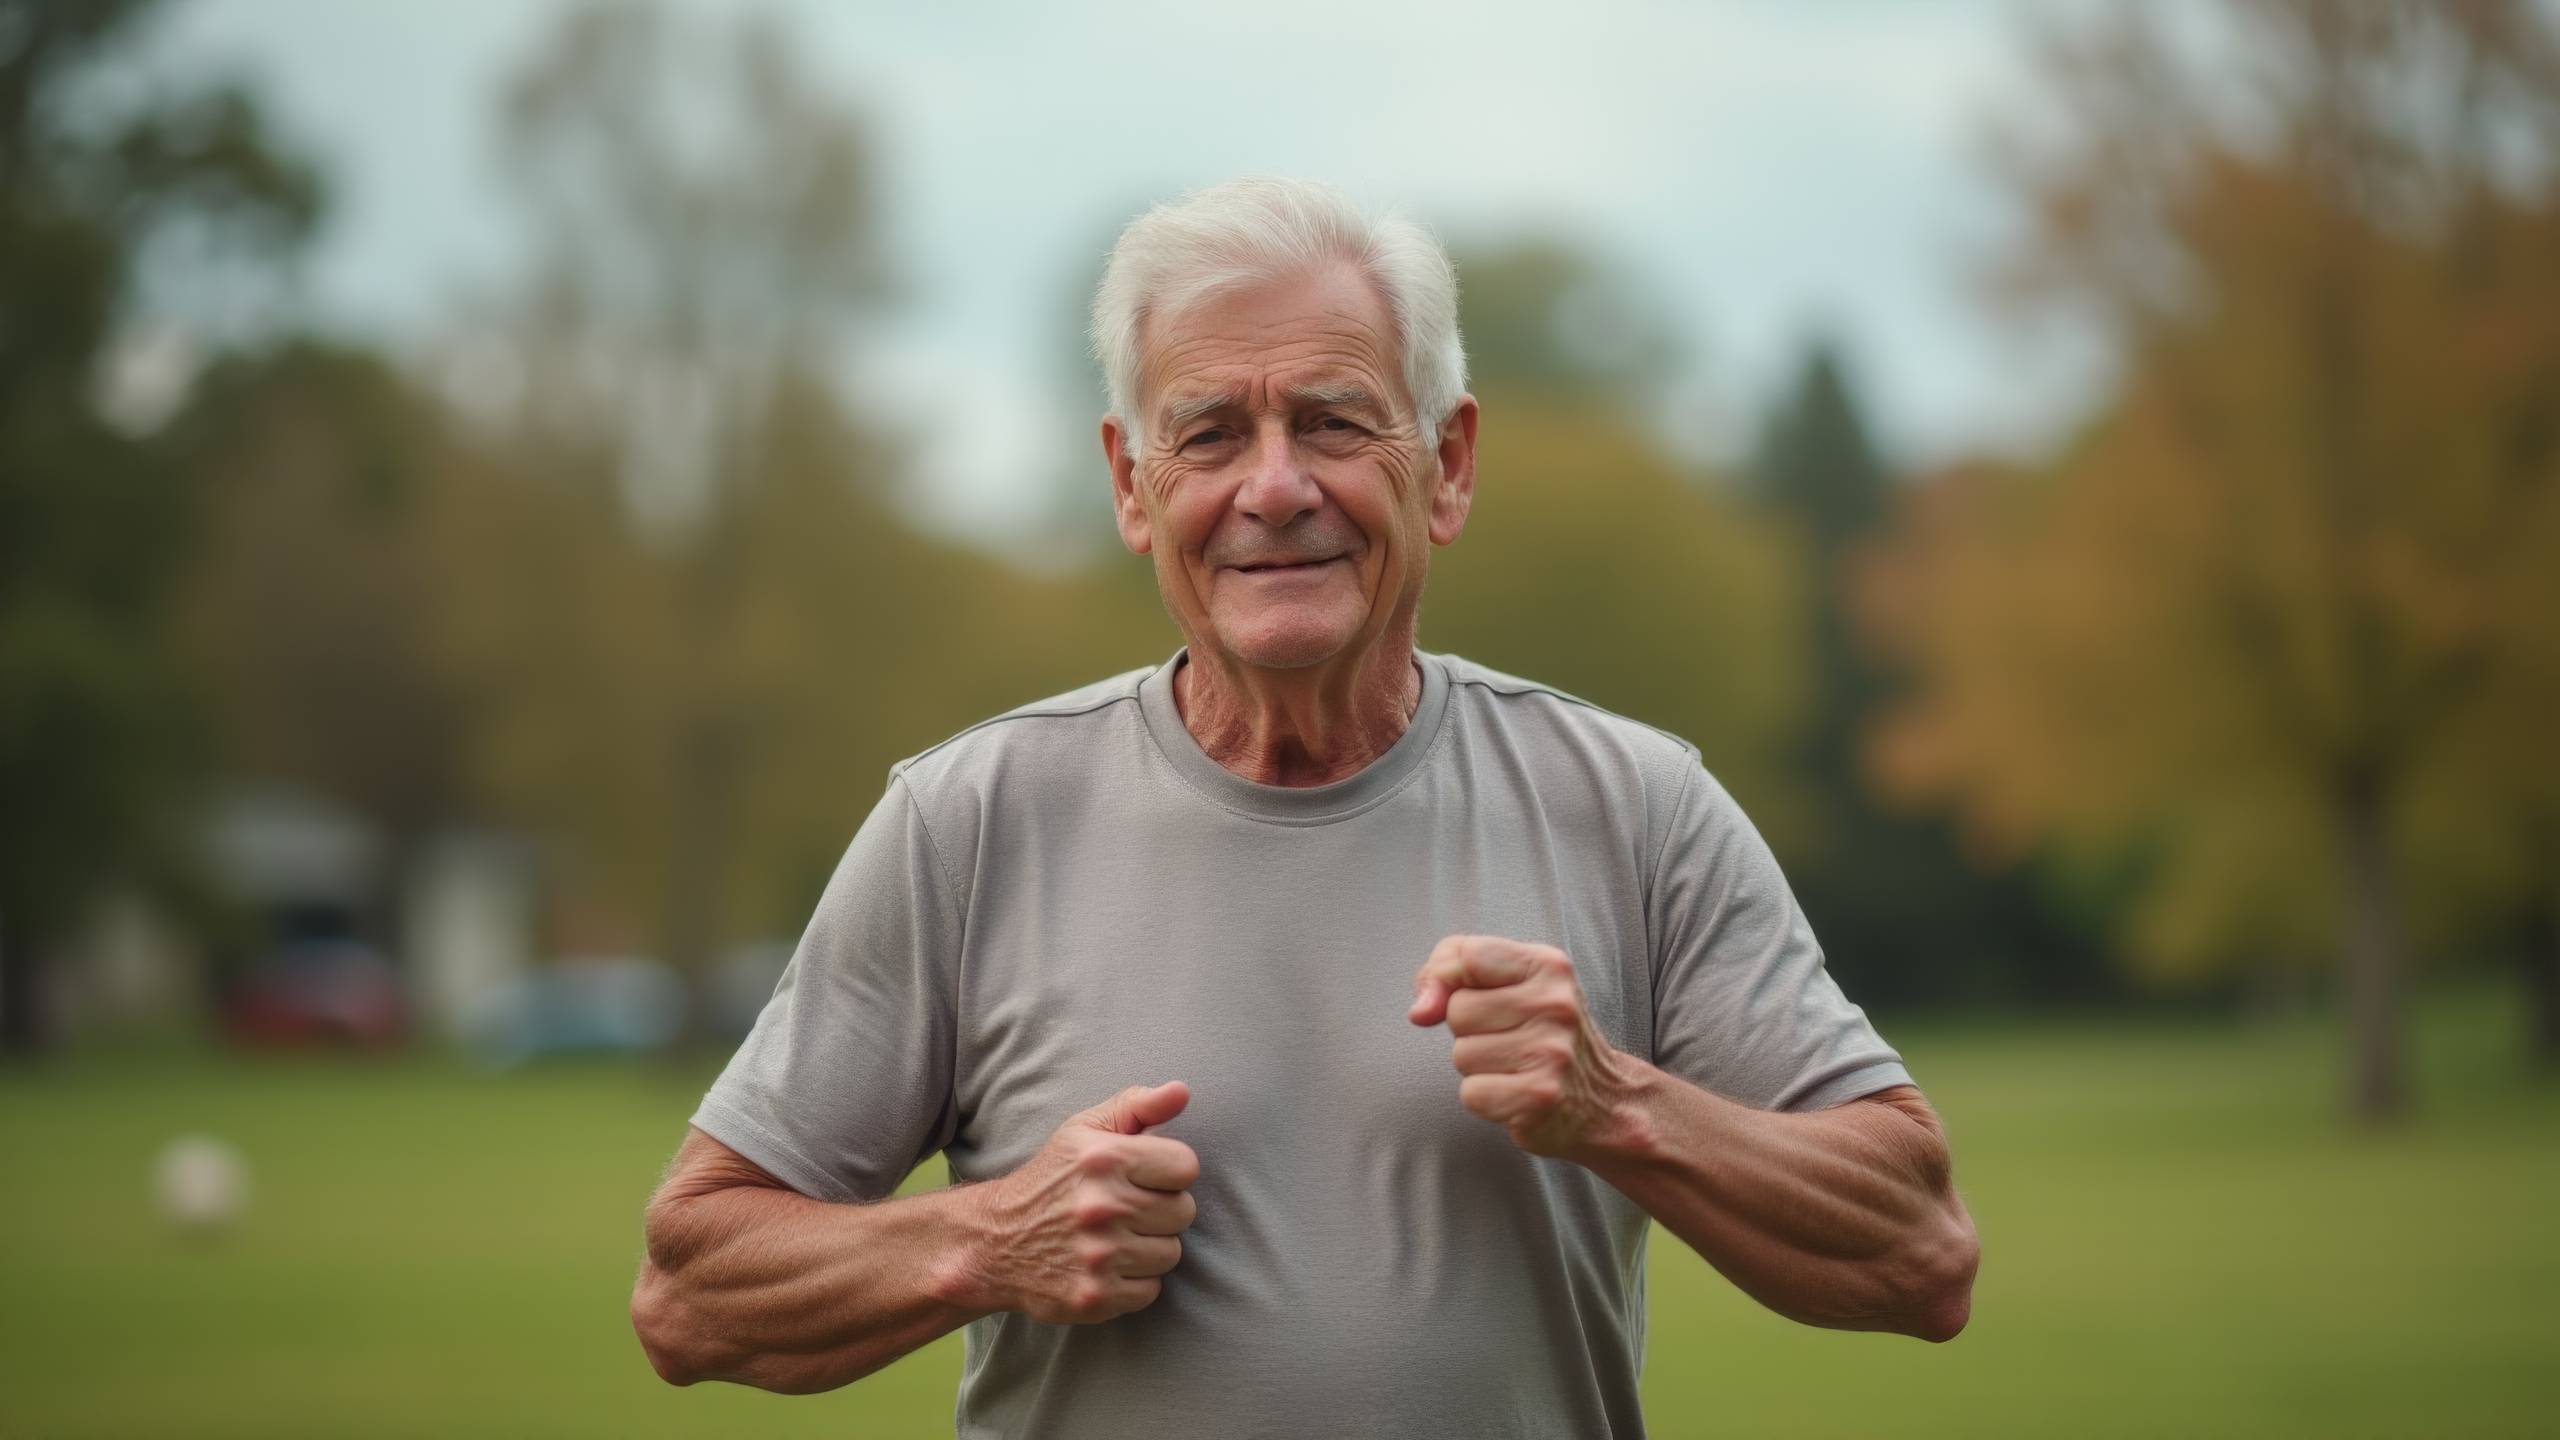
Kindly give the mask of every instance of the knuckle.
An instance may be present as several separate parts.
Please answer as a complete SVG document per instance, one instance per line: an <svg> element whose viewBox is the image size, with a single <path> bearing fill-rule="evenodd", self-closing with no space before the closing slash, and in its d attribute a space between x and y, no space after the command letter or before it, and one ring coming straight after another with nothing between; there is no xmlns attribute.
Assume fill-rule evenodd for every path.
<svg viewBox="0 0 2560 1440"><path fill-rule="evenodd" d="M1088 1192L1070 1205L1070 1218L1077 1228L1085 1230L1099 1230L1111 1224L1121 1214L1121 1207L1108 1196L1097 1192Z"/></svg>
<svg viewBox="0 0 2560 1440"><path fill-rule="evenodd" d="M1074 1247L1075 1264L1083 1270L1097 1274L1107 1271L1115 1256L1115 1247L1107 1242L1097 1239L1088 1239Z"/></svg>
<svg viewBox="0 0 2560 1440"><path fill-rule="evenodd" d="M1077 1281L1069 1287L1067 1294L1067 1310L1071 1315L1080 1319L1102 1318L1106 1311L1108 1291L1100 1280L1088 1277Z"/></svg>
<svg viewBox="0 0 2560 1440"><path fill-rule="evenodd" d="M1120 1168L1121 1160L1115 1147L1096 1143L1089 1143L1074 1156L1074 1167L1083 1174L1092 1177L1110 1176Z"/></svg>

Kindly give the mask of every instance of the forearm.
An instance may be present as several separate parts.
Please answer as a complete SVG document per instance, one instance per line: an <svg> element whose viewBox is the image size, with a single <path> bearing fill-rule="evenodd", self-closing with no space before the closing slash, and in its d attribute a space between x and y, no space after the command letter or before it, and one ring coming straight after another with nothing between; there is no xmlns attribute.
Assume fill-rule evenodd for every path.
<svg viewBox="0 0 2560 1440"><path fill-rule="evenodd" d="M647 1255L633 1298L633 1322L656 1370L670 1381L726 1380L789 1393L810 1393L848 1384L994 1308L972 1283L972 1247L980 1242L964 1192L947 1190L864 1205L831 1204L767 1184L714 1175L673 1180L651 1203L646 1227Z"/></svg>
<svg viewBox="0 0 2560 1440"><path fill-rule="evenodd" d="M1803 1113L1764 1112L1724 1099L1630 1056L1625 1061L1611 1123L1575 1158L1608 1180L1755 1299L1789 1318L1830 1328L1896 1331L1934 1340L1951 1339L1965 1324L1978 1251L1972 1223L1953 1187L1949 1150L1933 1116L1915 1091L1903 1089L1874 1100Z"/></svg>

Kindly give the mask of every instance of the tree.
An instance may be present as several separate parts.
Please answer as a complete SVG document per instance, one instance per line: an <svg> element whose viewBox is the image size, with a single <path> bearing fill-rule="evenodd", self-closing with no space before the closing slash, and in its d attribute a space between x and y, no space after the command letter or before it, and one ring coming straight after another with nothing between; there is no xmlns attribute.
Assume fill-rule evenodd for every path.
<svg viewBox="0 0 2560 1440"><path fill-rule="evenodd" d="M600 5L571 13L503 93L507 160L533 244L532 261L495 327L524 384L473 422L435 505L446 642L474 718L473 781L503 815L561 841L564 869L622 937L699 979L729 942L800 924L892 762L990 713L1155 657L1144 608L1089 580L1020 577L975 551L924 540L894 508L900 449L830 381L888 297L872 164L860 122L796 63L789 36L761 21L703 30L651 9Z"/></svg>
<svg viewBox="0 0 2560 1440"><path fill-rule="evenodd" d="M502 96L506 170L534 245L512 336L528 376L509 451L536 484L576 491L550 503L585 518L549 532L561 559L584 556L632 609L595 613L593 588L550 619L570 651L643 617L644 633L610 640L565 677L523 672L535 687L498 731L520 763L500 766L536 793L581 790L598 804L570 805L595 855L622 858L623 891L663 897L656 933L670 964L699 975L728 932L747 804L774 758L775 724L816 655L762 648L778 545L793 539L773 512L812 498L788 449L795 436L830 427L822 379L884 294L872 162L857 121L803 71L782 31L755 20L698 34L658 9L593 3L568 15ZM824 462L837 488L880 464L858 436L837 429ZM612 555L574 532L590 519L639 550ZM652 756L653 785L608 762L635 750ZM559 765L549 776L525 775L519 757L549 750ZM590 752L584 737L607 717L626 734ZM850 491L823 499L839 511L856 502Z"/></svg>
<svg viewBox="0 0 2560 1440"><path fill-rule="evenodd" d="M2147 874L2132 941L2155 975L2237 961L2339 956L2352 1038L2348 1099L2357 1116L2383 1117L2405 1103L2400 1002L2414 933L2552 890L2548 851L2525 843L2560 807L2549 718L2560 711L2560 45L2540 7L2237 0L2224 8L2228 64L2191 60L2134 5L2045 43L2060 122L2012 128L2033 137L2007 158L2032 222L2005 275L2016 297L2095 318L2119 356L2116 396L2066 452L2041 467L1962 466L1917 499L1873 581L1871 614L1921 669L1922 687L1878 739L1883 764L1909 791L1953 797L1985 840L2140 854Z"/></svg>
<svg viewBox="0 0 2560 1440"><path fill-rule="evenodd" d="M1810 346L1797 380L1767 418L1749 478L1754 501L1789 524L1804 547L1805 563L1797 570L1809 649L1807 713L1790 729L1785 758L1805 795L1806 824L1780 858L1844 985L1878 1002L2088 994L2102 982L2091 947L2058 925L2027 871L1988 877L1964 863L1942 818L1885 808L1875 801L1860 751L1860 735L1887 700L1893 679L1852 627L1846 592L1853 557L1877 536L1889 512L1895 485L1871 438L1842 357L1830 342Z"/></svg>
<svg viewBox="0 0 2560 1440"><path fill-rule="evenodd" d="M136 321L145 282L170 264L230 255L257 266L292 251L317 220L320 193L312 172L271 145L252 100L233 88L170 96L119 108L86 83L135 33L151 5L130 0L0 4L0 1049L31 1050L42 1040L44 959L113 879L182 864L169 822L203 757L191 738L186 696L165 635L168 588L184 558L188 516L179 471L164 447L110 425L97 403L97 378L112 344Z"/></svg>
<svg viewBox="0 0 2560 1440"><path fill-rule="evenodd" d="M1682 353L1675 330L1625 271L1556 236L1534 235L1504 242L1458 246L1463 328L1473 384L1487 390L1604 407L1642 417L1661 399L1665 378Z"/></svg>
<svg viewBox="0 0 2560 1440"><path fill-rule="evenodd" d="M442 418L431 398L377 356L304 338L212 365L167 431L168 448L185 456L197 533L182 585L178 632L227 770L328 795L371 820L386 841L391 873L401 876L432 829L466 818L475 807L466 781L463 695L438 650L439 593L429 520L445 465ZM396 911L378 916L386 942L399 934Z"/></svg>

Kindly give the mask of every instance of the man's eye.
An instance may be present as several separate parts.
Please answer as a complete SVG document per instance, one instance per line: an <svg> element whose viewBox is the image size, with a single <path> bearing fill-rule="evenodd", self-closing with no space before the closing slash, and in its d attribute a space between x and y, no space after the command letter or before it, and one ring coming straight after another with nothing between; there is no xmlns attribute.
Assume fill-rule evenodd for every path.
<svg viewBox="0 0 2560 1440"><path fill-rule="evenodd" d="M1355 431L1358 427L1343 417L1334 415L1327 415L1318 420L1316 428L1334 433L1345 433Z"/></svg>
<svg viewBox="0 0 2560 1440"><path fill-rule="evenodd" d="M1188 448L1206 442L1214 443L1216 440L1224 438L1226 432L1219 428L1211 428L1194 434L1183 442L1183 447Z"/></svg>

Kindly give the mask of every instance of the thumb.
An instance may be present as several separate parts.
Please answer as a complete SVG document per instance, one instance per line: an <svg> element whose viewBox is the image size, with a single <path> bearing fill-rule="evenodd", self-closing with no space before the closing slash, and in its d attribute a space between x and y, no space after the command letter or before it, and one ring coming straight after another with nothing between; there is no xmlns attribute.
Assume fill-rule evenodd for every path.
<svg viewBox="0 0 2560 1440"><path fill-rule="evenodd" d="M1408 1021L1419 1026L1429 1026L1441 1023L1446 1017L1448 1000L1454 992L1452 987L1436 976L1421 981L1408 1012Z"/></svg>
<svg viewBox="0 0 2560 1440"><path fill-rule="evenodd" d="M1175 1081L1153 1086L1130 1086L1086 1114L1089 1121L1098 1128L1122 1134L1136 1134L1151 1126L1165 1123L1181 1113L1188 1103L1190 1093L1186 1083Z"/></svg>

